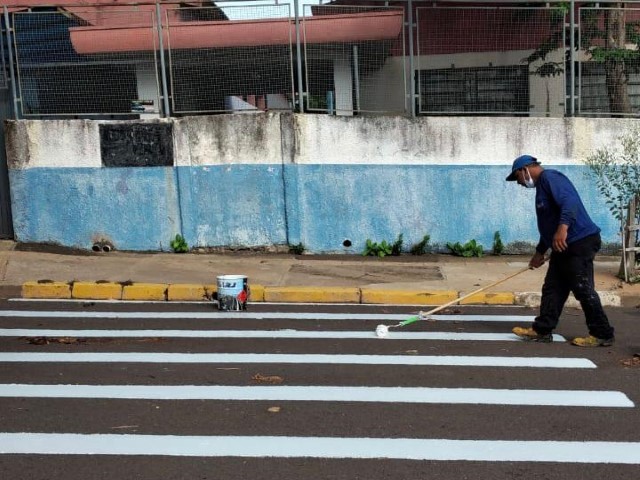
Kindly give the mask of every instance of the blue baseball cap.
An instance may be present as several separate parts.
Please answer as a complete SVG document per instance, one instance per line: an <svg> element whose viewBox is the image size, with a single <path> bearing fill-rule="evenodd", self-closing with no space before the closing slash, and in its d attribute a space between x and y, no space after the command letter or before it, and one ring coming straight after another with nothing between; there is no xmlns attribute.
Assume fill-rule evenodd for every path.
<svg viewBox="0 0 640 480"><path fill-rule="evenodd" d="M506 181L516 181L516 172L520 169L529 165L534 164L540 163L536 158L530 155L524 155L519 156L515 159L512 166L512 170L509 176L506 177Z"/></svg>

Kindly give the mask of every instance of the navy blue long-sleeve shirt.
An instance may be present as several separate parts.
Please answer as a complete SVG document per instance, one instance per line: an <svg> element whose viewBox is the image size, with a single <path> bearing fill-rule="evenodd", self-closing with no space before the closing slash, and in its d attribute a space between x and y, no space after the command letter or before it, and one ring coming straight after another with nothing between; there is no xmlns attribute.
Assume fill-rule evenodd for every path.
<svg viewBox="0 0 640 480"><path fill-rule="evenodd" d="M600 228L589 217L578 193L571 181L559 171L551 169L543 170L536 183L536 209L538 229L540 234L540 240L536 248L537 252L544 254L552 245L553 238L560 224L568 225L567 243L570 244L586 237L600 232Z"/></svg>

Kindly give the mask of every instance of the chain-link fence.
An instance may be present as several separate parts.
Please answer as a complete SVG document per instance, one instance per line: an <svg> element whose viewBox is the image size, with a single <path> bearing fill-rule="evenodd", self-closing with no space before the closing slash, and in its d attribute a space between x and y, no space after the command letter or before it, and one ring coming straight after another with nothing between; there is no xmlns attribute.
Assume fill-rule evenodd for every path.
<svg viewBox="0 0 640 480"><path fill-rule="evenodd" d="M155 53L157 39L154 6L103 10L99 8L66 8L64 12L54 11L17 12L13 14L13 29L20 111L23 116L66 115L138 115L143 112L158 113L158 72Z"/></svg>
<svg viewBox="0 0 640 480"><path fill-rule="evenodd" d="M4 18L0 19L0 29L2 35L0 39L0 57L1 55L0 63L0 89L7 89L9 85L8 81L7 64L6 54L7 52L5 45L6 37L6 30Z"/></svg>
<svg viewBox="0 0 640 480"><path fill-rule="evenodd" d="M254 112L272 110L294 110L292 43L295 39L290 4L272 5L249 5L221 7L197 7L173 9L167 12L168 37L172 108L175 113L228 112Z"/></svg>
<svg viewBox="0 0 640 480"><path fill-rule="evenodd" d="M570 2L525 2L516 0L477 4L463 0L441 3L422 0L401 0L391 3L381 0L272 0L120 5L103 4L38 8L25 1L30 7L4 7L4 16L10 27L4 34L2 60L10 65L0 73L0 88L8 83L15 92L15 109L20 117L81 116L142 117L231 112L292 111L341 115L360 115L386 113L416 115L530 115L560 117L566 115L637 115L640 111L640 7L627 3L624 9L607 0L595 3L576 2L572 12Z"/></svg>
<svg viewBox="0 0 640 480"><path fill-rule="evenodd" d="M550 8L432 7L418 7L417 12L418 37L415 75L418 95L418 109L419 113L480 114L542 114L560 116L564 114L564 50L564 11ZM537 52L543 45L545 50L544 58Z"/></svg>
<svg viewBox="0 0 640 480"><path fill-rule="evenodd" d="M404 24L404 8L384 6L379 2L360 6L324 5L304 5L304 15L302 19L304 50L304 62L306 78L306 110L341 115L352 115L357 112L404 112L406 92L405 87Z"/></svg>
<svg viewBox="0 0 640 480"><path fill-rule="evenodd" d="M579 54L578 59L579 96L578 111L587 114L603 114L632 115L640 113L640 9L600 8L581 8L579 15L580 19Z"/></svg>

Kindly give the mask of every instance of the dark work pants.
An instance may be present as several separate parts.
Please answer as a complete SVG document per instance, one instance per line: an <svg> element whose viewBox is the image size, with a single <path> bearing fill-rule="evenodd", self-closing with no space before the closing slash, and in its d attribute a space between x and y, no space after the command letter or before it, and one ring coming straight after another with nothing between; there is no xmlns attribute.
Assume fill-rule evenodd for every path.
<svg viewBox="0 0 640 480"><path fill-rule="evenodd" d="M572 292L581 305L585 316L589 334L597 338L608 339L614 337L614 330L610 325L594 285L594 278L593 261L601 246L601 239L599 234L595 234L570 244L564 252L553 252L550 258L548 270L543 284L540 314L534 321L533 328L539 334L551 333L557 325L563 308L570 292Z"/></svg>

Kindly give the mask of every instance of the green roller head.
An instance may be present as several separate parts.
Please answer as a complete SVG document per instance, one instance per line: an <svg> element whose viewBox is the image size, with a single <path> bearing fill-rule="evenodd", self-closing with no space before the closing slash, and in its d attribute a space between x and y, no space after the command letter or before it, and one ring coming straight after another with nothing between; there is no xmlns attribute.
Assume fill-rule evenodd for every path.
<svg viewBox="0 0 640 480"><path fill-rule="evenodd" d="M400 326L405 326L413 323L422 319L421 318L420 316L413 316L403 321L398 324Z"/></svg>

